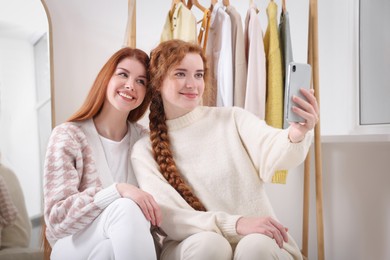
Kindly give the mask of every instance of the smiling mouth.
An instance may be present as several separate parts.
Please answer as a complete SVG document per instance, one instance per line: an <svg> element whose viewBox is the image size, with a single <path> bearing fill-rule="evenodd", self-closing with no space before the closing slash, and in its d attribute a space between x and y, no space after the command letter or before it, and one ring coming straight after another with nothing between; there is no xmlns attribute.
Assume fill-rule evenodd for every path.
<svg viewBox="0 0 390 260"><path fill-rule="evenodd" d="M183 95L187 97L194 98L198 96L198 94L194 93L180 93Z"/></svg>
<svg viewBox="0 0 390 260"><path fill-rule="evenodd" d="M118 94L123 97L127 99L128 99L132 100L136 98L134 97L122 92L119 92Z"/></svg>

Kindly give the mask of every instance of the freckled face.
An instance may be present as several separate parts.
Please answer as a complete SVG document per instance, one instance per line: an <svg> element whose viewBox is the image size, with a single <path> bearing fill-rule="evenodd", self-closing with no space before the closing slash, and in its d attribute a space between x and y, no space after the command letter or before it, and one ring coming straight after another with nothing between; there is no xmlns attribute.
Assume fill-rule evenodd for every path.
<svg viewBox="0 0 390 260"><path fill-rule="evenodd" d="M107 89L105 106L108 105L112 108L114 108L118 111L128 114L132 110L136 108L141 104L144 99L146 93L147 79L146 74L146 70L143 64L134 58L126 58L119 62L115 71L110 80Z"/></svg>
<svg viewBox="0 0 390 260"><path fill-rule="evenodd" d="M161 94L167 119L173 119L182 116L191 111L199 105L205 88L204 79L204 70L203 61L200 55L196 53L188 53L179 64L170 71L163 81L161 89Z"/></svg>

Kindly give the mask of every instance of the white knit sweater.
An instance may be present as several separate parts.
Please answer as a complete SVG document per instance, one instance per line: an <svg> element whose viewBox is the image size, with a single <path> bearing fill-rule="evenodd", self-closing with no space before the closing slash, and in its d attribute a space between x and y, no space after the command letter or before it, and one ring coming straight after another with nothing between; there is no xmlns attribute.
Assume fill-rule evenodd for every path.
<svg viewBox="0 0 390 260"><path fill-rule="evenodd" d="M50 138L47 149L44 170L44 216L47 227L46 232L46 236L52 247L58 239L77 233L89 224L111 203L120 197L108 166L99 136L92 119L83 122L73 123L64 123L56 127L53 131ZM127 128L130 133L130 144L129 148L146 133L141 126L137 124L129 123ZM129 169L126 180L134 179L131 165L129 160Z"/></svg>
<svg viewBox="0 0 390 260"><path fill-rule="evenodd" d="M276 218L273 210L264 188L264 182L270 182L276 170L293 168L302 163L312 142L312 132L308 133L304 140L295 144L290 142L288 138L288 130L275 129L268 126L251 113L239 108L223 108L199 107L191 112L179 118L167 121L169 136L176 165L184 178L194 191L208 211L204 212L196 211L188 205L182 197L171 187L160 173L159 168L153 158L149 137L142 138L133 148L131 159L140 188L152 194L159 204L163 212L162 228L167 235L167 239L180 241L193 234L203 231L212 231L222 234L233 244L238 242L241 237L236 232L236 222L240 216L271 216ZM289 236L289 242L284 244L284 248L296 259L301 259L299 249L293 239Z"/></svg>

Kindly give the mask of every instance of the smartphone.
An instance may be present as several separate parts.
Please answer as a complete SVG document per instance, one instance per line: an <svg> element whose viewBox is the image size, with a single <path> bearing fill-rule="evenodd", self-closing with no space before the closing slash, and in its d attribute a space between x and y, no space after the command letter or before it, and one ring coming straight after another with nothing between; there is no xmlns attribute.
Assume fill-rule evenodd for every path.
<svg viewBox="0 0 390 260"><path fill-rule="evenodd" d="M285 108L285 117L288 122L304 122L305 120L301 117L293 112L292 109L293 106L299 106L294 102L292 101L292 97L295 95L307 100L301 93L300 90L302 88L309 90L311 85L311 65L303 63L290 62L288 66L287 76L286 81L286 85Z"/></svg>

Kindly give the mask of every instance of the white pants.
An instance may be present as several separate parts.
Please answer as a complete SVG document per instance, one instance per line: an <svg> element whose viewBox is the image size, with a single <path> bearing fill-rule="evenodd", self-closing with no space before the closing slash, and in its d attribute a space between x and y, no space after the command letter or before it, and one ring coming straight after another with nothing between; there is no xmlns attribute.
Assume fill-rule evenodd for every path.
<svg viewBox="0 0 390 260"><path fill-rule="evenodd" d="M202 232L193 235L180 242L174 241L170 241L165 244L161 256L161 260L233 260L259 260L292 259L292 256L288 254L288 252L279 248L275 241L267 236L260 234L250 234L241 239L237 245L233 254L233 248L223 236L213 232Z"/></svg>
<svg viewBox="0 0 390 260"><path fill-rule="evenodd" d="M150 230L150 222L146 220L141 210L135 202L129 199L121 198L116 200L111 204L89 225L84 229L76 234L58 240L53 247L51 255L51 260L90 260L107 260L111 259L122 260L153 260L157 259L154 243Z"/></svg>

